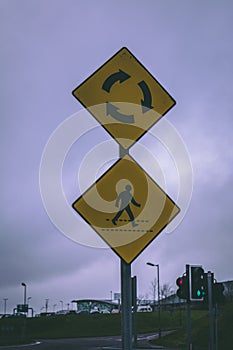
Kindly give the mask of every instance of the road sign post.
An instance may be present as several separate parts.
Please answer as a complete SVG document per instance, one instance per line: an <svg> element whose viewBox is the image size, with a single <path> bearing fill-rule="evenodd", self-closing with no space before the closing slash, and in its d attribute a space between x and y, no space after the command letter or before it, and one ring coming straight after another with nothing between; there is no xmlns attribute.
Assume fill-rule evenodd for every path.
<svg viewBox="0 0 233 350"><path fill-rule="evenodd" d="M121 261L121 287L122 303L121 318L122 340L122 350L131 350L132 348L132 297L131 274L131 264L127 264L122 258Z"/></svg>
<svg viewBox="0 0 233 350"><path fill-rule="evenodd" d="M131 313L132 307L132 294L131 271L131 263L126 263L121 257L121 297L122 295L121 302L121 319L122 341L122 350L132 350L132 311ZM126 152L124 148L120 144L119 151L119 157L121 158L125 156Z"/></svg>

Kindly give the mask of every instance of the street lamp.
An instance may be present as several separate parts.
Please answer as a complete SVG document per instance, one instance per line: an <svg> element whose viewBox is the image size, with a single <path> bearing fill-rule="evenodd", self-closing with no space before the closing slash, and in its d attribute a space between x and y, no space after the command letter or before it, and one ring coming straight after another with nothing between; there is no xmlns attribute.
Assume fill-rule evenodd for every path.
<svg viewBox="0 0 233 350"><path fill-rule="evenodd" d="M48 305L49 299L47 299L49 298L45 299L45 308L47 314L48 311Z"/></svg>
<svg viewBox="0 0 233 350"><path fill-rule="evenodd" d="M29 308L29 302L32 297L29 296L27 299L27 302Z"/></svg>
<svg viewBox="0 0 233 350"><path fill-rule="evenodd" d="M161 336L161 328L160 323L161 325L160 318L160 290L159 273L159 264L155 264L150 262L147 262L147 265L154 267L157 267L157 278L158 288L157 286L158 292L158 329L159 327L158 331L159 339Z"/></svg>
<svg viewBox="0 0 233 350"><path fill-rule="evenodd" d="M61 299L60 301L62 309L63 312L63 301Z"/></svg>
<svg viewBox="0 0 233 350"><path fill-rule="evenodd" d="M5 298L3 299L4 301L4 316L6 313L6 303L8 299L9 298Z"/></svg>
<svg viewBox="0 0 233 350"><path fill-rule="evenodd" d="M26 284L22 282L21 284L24 288L24 305L26 305Z"/></svg>

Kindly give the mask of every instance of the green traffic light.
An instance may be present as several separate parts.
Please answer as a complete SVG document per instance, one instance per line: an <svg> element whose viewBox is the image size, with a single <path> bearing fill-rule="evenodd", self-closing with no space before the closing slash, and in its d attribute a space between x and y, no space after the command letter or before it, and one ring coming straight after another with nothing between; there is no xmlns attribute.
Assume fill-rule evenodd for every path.
<svg viewBox="0 0 233 350"><path fill-rule="evenodd" d="M200 296L204 297L206 294L206 293L203 289L202 292L199 288L196 292L196 294L198 297L202 297Z"/></svg>

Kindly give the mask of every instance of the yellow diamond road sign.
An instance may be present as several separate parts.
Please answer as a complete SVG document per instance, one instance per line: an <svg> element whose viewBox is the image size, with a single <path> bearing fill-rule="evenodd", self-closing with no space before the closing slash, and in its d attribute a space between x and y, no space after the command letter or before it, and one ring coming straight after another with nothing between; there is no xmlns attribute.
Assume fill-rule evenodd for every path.
<svg viewBox="0 0 233 350"><path fill-rule="evenodd" d="M136 162L132 157L127 155L119 159L108 171L79 198L73 203L73 207L112 249L127 263L131 263L180 211L178 207L172 200Z"/></svg>
<svg viewBox="0 0 233 350"><path fill-rule="evenodd" d="M81 103L99 122L121 146L127 149L131 146L170 109L175 105L175 101L160 84L137 59L127 48L122 48L111 58L72 92L73 94Z"/></svg>

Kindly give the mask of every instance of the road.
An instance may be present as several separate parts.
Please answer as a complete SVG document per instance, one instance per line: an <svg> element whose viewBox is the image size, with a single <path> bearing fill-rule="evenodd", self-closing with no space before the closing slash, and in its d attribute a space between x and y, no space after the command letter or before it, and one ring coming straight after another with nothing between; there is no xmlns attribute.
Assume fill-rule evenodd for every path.
<svg viewBox="0 0 233 350"><path fill-rule="evenodd" d="M55 339L47 339L39 341L33 344L22 345L12 346L0 346L0 350L6 349L19 350L79 350L92 350L117 349L121 349L121 336L112 336L110 337L97 337L89 338ZM138 336L138 347L144 345L144 349L147 342L148 344L149 339L155 338L157 335L146 334Z"/></svg>

